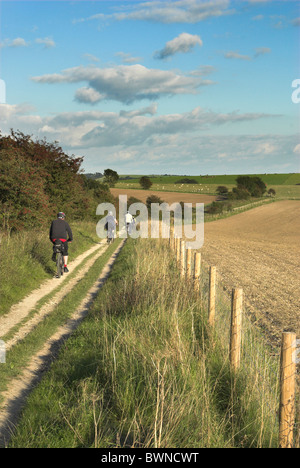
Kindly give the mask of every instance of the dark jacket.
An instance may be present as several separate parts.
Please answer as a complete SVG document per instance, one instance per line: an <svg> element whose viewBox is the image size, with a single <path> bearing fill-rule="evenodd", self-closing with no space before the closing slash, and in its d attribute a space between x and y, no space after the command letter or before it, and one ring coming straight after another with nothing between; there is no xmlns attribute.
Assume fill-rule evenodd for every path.
<svg viewBox="0 0 300 468"><path fill-rule="evenodd" d="M65 220L61 219L57 219L52 222L50 229L49 237L51 241L54 239L64 239L69 241L73 241L73 237L71 229L69 225Z"/></svg>

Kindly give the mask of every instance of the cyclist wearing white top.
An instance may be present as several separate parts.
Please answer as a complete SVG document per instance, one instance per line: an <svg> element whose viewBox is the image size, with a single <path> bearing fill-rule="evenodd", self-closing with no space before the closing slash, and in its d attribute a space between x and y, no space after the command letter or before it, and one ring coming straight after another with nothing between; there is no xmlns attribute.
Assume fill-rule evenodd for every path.
<svg viewBox="0 0 300 468"><path fill-rule="evenodd" d="M126 229L127 233L129 232L131 224L132 224L134 219L133 218L133 217L129 212L128 210L125 216Z"/></svg>

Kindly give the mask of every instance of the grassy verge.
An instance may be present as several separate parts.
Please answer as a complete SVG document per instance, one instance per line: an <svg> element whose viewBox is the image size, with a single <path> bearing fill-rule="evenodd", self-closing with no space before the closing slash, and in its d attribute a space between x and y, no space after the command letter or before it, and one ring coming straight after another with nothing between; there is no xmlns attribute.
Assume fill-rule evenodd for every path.
<svg viewBox="0 0 300 468"><path fill-rule="evenodd" d="M228 326L230 306L225 295L220 292L218 302L218 324L214 330L209 329L206 319L208 278L203 269L201 294L197 293L190 282L181 279L172 253L166 243L153 240L129 240L117 259L111 276L97 298L88 316L64 346L56 362L30 397L9 447L96 447L100 448L155 447L165 448L214 447L271 447L277 445L277 361L264 346L262 339L249 323L244 332L244 363L238 375L231 374L228 359Z"/></svg>
<svg viewBox="0 0 300 468"><path fill-rule="evenodd" d="M9 308L15 303L19 301L45 280L52 277L55 271L55 264L51 261L52 249L47 233L34 231L32 232L24 232L7 237L3 236L0 245L0 256L1 260L0 265L0 316L8 312ZM74 240L69 249L70 254L69 261L71 261L97 242L100 242L96 234L95 223L82 222L78 222L72 225Z"/></svg>
<svg viewBox="0 0 300 468"><path fill-rule="evenodd" d="M204 221L209 222L227 218L233 216L260 206L275 202L278 200L274 198L263 198L265 199L245 200L234 201L230 210L225 210L220 213L216 214L212 214L207 212L204 213ZM193 221L196 222L196 219L194 215Z"/></svg>

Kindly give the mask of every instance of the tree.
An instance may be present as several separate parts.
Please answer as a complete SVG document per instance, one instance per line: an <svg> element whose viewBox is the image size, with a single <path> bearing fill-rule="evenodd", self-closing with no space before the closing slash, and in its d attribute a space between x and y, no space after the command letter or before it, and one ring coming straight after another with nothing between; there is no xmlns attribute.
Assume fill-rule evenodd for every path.
<svg viewBox="0 0 300 468"><path fill-rule="evenodd" d="M152 195L148 197L146 201L146 205L149 211L151 211L151 204L152 204L156 203L161 204L165 202L159 198L159 197L155 195Z"/></svg>
<svg viewBox="0 0 300 468"><path fill-rule="evenodd" d="M267 193L268 193L268 195L272 197L276 195L276 191L272 188L270 188Z"/></svg>
<svg viewBox="0 0 300 468"><path fill-rule="evenodd" d="M113 170L109 169L106 169L104 172L104 183L108 184L110 188L111 187L114 187L117 182L118 182L119 178L119 176L117 172Z"/></svg>
<svg viewBox="0 0 300 468"><path fill-rule="evenodd" d="M266 191L266 186L265 184L260 177L256 176L239 176L236 180L238 189L247 190L253 198L254 197L262 197L263 195Z"/></svg>
<svg viewBox="0 0 300 468"><path fill-rule="evenodd" d="M226 196L228 193L228 188L225 186L218 186L216 190L217 194L221 196Z"/></svg>
<svg viewBox="0 0 300 468"><path fill-rule="evenodd" d="M178 180L174 183L177 184L198 184L197 180L195 179L187 178L183 178Z"/></svg>
<svg viewBox="0 0 300 468"><path fill-rule="evenodd" d="M23 155L21 149L4 149L0 150L0 219L1 227L6 230L19 230L25 228L37 227L44 223L52 212L53 208L45 191L47 173L37 165L29 162Z"/></svg>
<svg viewBox="0 0 300 468"><path fill-rule="evenodd" d="M207 208L207 212L211 214L221 214L223 212L224 206L221 202L219 202L213 201L210 206Z"/></svg>
<svg viewBox="0 0 300 468"><path fill-rule="evenodd" d="M152 183L149 177L145 176L144 176L140 178L139 182L142 188L146 190L149 190L152 185Z"/></svg>
<svg viewBox="0 0 300 468"><path fill-rule="evenodd" d="M95 214L97 204L103 201L116 201L109 191L109 188L91 179L89 181L81 173L80 167L83 160L81 157L67 156L57 142L50 143L45 140L33 140L31 136L25 135L21 132L12 130L10 136L0 136L0 226L4 229L9 230L13 229L17 230L41 227L45 227L57 212L64 211L70 219L91 219Z"/></svg>
<svg viewBox="0 0 300 468"><path fill-rule="evenodd" d="M240 187L235 187L232 189L233 199L242 200L244 200L248 199L251 195L249 191L247 189Z"/></svg>

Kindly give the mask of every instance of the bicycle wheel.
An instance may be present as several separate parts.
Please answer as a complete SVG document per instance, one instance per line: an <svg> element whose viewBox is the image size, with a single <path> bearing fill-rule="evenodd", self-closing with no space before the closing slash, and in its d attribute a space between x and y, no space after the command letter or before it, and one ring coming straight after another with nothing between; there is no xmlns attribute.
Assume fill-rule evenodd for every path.
<svg viewBox="0 0 300 468"><path fill-rule="evenodd" d="M63 257L62 253L58 253L57 256L57 277L60 278L62 276L63 272Z"/></svg>

